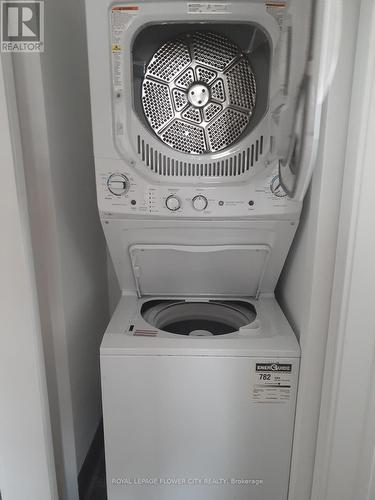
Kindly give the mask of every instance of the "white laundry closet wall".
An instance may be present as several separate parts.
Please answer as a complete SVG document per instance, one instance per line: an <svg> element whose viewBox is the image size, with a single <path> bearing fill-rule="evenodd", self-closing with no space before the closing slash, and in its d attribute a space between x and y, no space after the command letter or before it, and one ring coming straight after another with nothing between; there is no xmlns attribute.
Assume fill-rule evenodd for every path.
<svg viewBox="0 0 375 500"><path fill-rule="evenodd" d="M304 206L299 227L276 290L276 295L299 340L302 354L294 442L289 500L308 500L310 496L315 455L316 435L318 424L324 363L329 320L337 239L339 214L341 201L347 138L359 15L360 3L344 0L342 36L339 61L335 77L324 107L321 135L317 165Z"/></svg>
<svg viewBox="0 0 375 500"><path fill-rule="evenodd" d="M17 96L21 127L32 235L47 374L55 453L61 499L78 500L77 477L101 419L100 375L99 370L99 348L102 336L109 319L106 256L106 247L97 211L91 131L89 88L84 10L82 1L71 0L48 0L45 4L45 54L15 54L14 62Z"/></svg>

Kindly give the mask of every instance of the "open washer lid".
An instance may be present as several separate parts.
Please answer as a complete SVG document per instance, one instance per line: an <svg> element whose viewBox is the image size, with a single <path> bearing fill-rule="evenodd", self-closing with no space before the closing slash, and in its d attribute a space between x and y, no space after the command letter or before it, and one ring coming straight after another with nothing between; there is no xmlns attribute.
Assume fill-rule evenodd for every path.
<svg viewBox="0 0 375 500"><path fill-rule="evenodd" d="M206 246L144 245L132 245L129 250L138 295L169 296L245 296L258 297L270 253L270 247L266 245L240 245Z"/></svg>

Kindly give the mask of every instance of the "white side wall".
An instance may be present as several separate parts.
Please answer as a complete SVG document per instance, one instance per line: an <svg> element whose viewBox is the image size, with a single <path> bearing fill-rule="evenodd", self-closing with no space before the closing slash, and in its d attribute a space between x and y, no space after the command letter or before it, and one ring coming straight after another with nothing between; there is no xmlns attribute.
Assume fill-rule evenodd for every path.
<svg viewBox="0 0 375 500"><path fill-rule="evenodd" d="M373 188L375 181L374 157L375 153L375 7L373 0L362 0L356 59L348 141L346 156L344 183L329 333L328 339L313 491L312 500L373 500L375 496L375 329L374 299L375 267L374 263L375 247L374 217L375 203Z"/></svg>
<svg viewBox="0 0 375 500"><path fill-rule="evenodd" d="M339 215L350 103L359 10L359 2L343 0L344 10L343 16L344 20L340 59L336 75L326 103L323 115L323 124L317 168L312 181L310 191L306 199L299 229L278 286L277 295L282 307L299 338L302 352L299 392L297 407L294 448L289 496L290 500L309 500L311 491L323 372L325 351L328 328L336 248Z"/></svg>
<svg viewBox="0 0 375 500"><path fill-rule="evenodd" d="M45 4L45 53L40 56L16 54L15 63L16 85L19 106L27 185L41 318L48 377L48 385L52 415L53 433L61 499L78 500L77 477L101 417L100 377L99 370L99 345L108 320L108 305L105 243L97 212L92 151L89 95L84 14L82 1L66 0L49 0Z"/></svg>
<svg viewBox="0 0 375 500"><path fill-rule="evenodd" d="M29 218L26 203L24 176L11 62L9 56L4 56L4 70L0 59L0 157L2 186L3 192L0 199L0 223L2 230L0 250L1 299L0 304L1 342L0 359L0 489L3 500L18 500L22 499L39 500L43 499L57 500L57 493L49 410L48 405L45 366L43 355L33 260L29 228Z"/></svg>

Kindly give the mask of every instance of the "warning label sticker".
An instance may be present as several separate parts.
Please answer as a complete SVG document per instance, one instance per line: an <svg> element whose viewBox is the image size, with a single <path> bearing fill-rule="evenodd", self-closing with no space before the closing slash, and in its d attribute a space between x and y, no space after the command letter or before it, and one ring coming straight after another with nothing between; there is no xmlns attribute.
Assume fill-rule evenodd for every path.
<svg viewBox="0 0 375 500"><path fill-rule="evenodd" d="M123 60L122 55L124 48L124 34L129 25L138 13L139 7L136 5L117 5L112 7L111 12L111 42L112 60L113 84L115 92L121 92L123 89Z"/></svg>
<svg viewBox="0 0 375 500"><path fill-rule="evenodd" d="M230 3L219 3L207 2L201 3L187 3L187 10L189 14L226 14L232 12L231 5Z"/></svg>
<svg viewBox="0 0 375 500"><path fill-rule="evenodd" d="M264 363L256 363L253 375L252 394L252 400L257 403L281 403L289 401L291 396L292 380L292 364L287 363L269 362Z"/></svg>

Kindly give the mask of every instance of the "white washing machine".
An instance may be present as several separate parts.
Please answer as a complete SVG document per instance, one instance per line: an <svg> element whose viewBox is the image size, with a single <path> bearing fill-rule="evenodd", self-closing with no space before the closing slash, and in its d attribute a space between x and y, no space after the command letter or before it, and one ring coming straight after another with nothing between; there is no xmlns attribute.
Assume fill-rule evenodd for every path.
<svg viewBox="0 0 375 500"><path fill-rule="evenodd" d="M100 350L108 495L110 500L131 499L226 499L283 500L287 497L300 352L297 341L274 297L273 292L298 221L288 220L281 221L179 221L178 226L159 220L107 220L104 227L111 248L115 249L112 256L123 294L104 336Z"/></svg>
<svg viewBox="0 0 375 500"><path fill-rule="evenodd" d="M88 0L86 6L95 163L99 212L122 296L103 338L100 354L101 364L108 500L228 500L287 500L300 352L297 342L273 294L299 221L303 196L310 178L319 131L320 109L327 82L324 67L333 75L328 32L315 25L315 37L310 36L311 19L326 19L322 2L241 0L231 2L129 1ZM312 16L312 3L321 7Z"/></svg>
<svg viewBox="0 0 375 500"><path fill-rule="evenodd" d="M111 500L135 499L180 500L226 500L231 497L240 500L283 500L287 497L300 352L296 338L272 294L259 293L270 284L270 246L251 244L196 246L195 245L130 245L126 263L130 262L136 288L122 296L104 336L101 348L101 364L108 495Z"/></svg>

